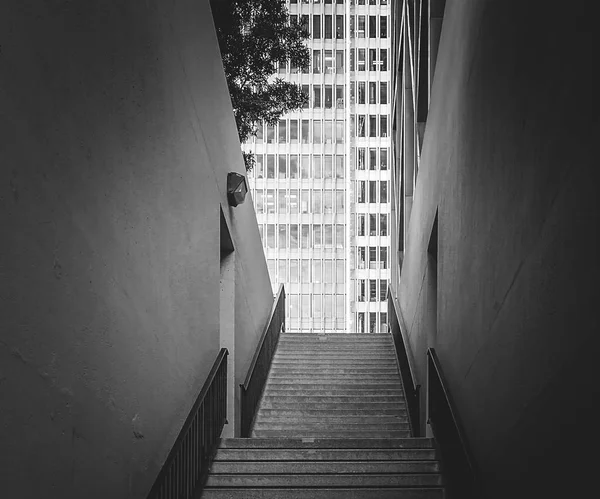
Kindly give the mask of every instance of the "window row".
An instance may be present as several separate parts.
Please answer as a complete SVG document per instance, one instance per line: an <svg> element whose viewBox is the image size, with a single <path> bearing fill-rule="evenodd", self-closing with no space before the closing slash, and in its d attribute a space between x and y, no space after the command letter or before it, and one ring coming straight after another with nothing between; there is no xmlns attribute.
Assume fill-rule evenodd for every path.
<svg viewBox="0 0 600 499"><path fill-rule="evenodd" d="M259 155L254 156L256 160L254 170L255 178L260 179L264 178L269 179L283 179L287 178L296 179L334 179L344 179L345 164L344 155L296 155L292 154L288 155L284 154L277 155L273 154Z"/></svg>
<svg viewBox="0 0 600 499"><path fill-rule="evenodd" d="M364 247L357 247L357 258L356 263L358 269L386 269L389 267L388 256L388 247L380 247L376 246Z"/></svg>
<svg viewBox="0 0 600 499"><path fill-rule="evenodd" d="M357 181L357 203L388 203L388 181L361 181Z"/></svg>
<svg viewBox="0 0 600 499"><path fill-rule="evenodd" d="M259 224L259 231L263 242L263 246L268 249L292 249L331 248L335 247L342 250L345 246L345 225L339 224L266 224L264 230L262 224Z"/></svg>
<svg viewBox="0 0 600 499"><path fill-rule="evenodd" d="M351 103L364 104L388 104L389 101L388 96L388 82L383 82L369 81L371 82L361 81L356 82L352 81L350 88L350 99Z"/></svg>
<svg viewBox="0 0 600 499"><path fill-rule="evenodd" d="M287 120L279 120L278 124L272 125L266 124L266 137L265 134L265 128L262 123L258 124L256 131L256 143L262 143L266 141L268 143L310 143L321 144L344 143L345 137L345 124L344 120L304 120L291 119Z"/></svg>
<svg viewBox="0 0 600 499"><path fill-rule="evenodd" d="M367 49L368 51L368 71L388 71L388 50L383 48L379 50L379 59L378 56L378 49L356 48L358 49L350 49L350 71L366 71L367 55Z"/></svg>
<svg viewBox="0 0 600 499"><path fill-rule="evenodd" d="M345 303L345 295L341 294L334 295L330 294L320 295L322 294L303 294L299 295L290 295L286 296L286 300L289 304L288 309L289 318L327 318L331 320L330 325L333 326L333 319L336 318L340 319L344 317Z"/></svg>
<svg viewBox="0 0 600 499"><path fill-rule="evenodd" d="M296 189L256 189L254 202L256 213L261 214L265 213L270 214L296 214L300 213L305 214L341 214L345 213L345 191L341 189L331 190L312 190L304 189L300 190Z"/></svg>
<svg viewBox="0 0 600 499"><path fill-rule="evenodd" d="M388 333L387 316L387 312L357 312L357 333ZM368 324L365 324L365 318L368 318ZM379 315L379 326L376 322Z"/></svg>
<svg viewBox="0 0 600 499"><path fill-rule="evenodd" d="M381 279L359 279L357 282L357 301L362 302L369 301L373 302L380 301L387 301L387 280Z"/></svg>
<svg viewBox="0 0 600 499"><path fill-rule="evenodd" d="M319 4L345 4L344 0L290 0L289 3L292 4L299 4L297 3L306 4L312 4L310 3ZM388 5L388 0L368 0L368 5ZM366 0L350 0L350 5L366 5Z"/></svg>
<svg viewBox="0 0 600 499"><path fill-rule="evenodd" d="M357 152L356 157L357 159L356 170L388 170L388 148L367 148L360 147L355 149ZM368 156L366 155L368 150Z"/></svg>
<svg viewBox="0 0 600 499"><path fill-rule="evenodd" d="M364 115L360 114L356 116L356 137L388 137L388 115ZM354 130L354 114L351 117L351 129Z"/></svg>
<svg viewBox="0 0 600 499"><path fill-rule="evenodd" d="M341 284L345 283L345 260L341 259L292 259L281 259L277 261L270 259L267 261L270 273L274 281L285 284L290 283L334 283Z"/></svg>
<svg viewBox="0 0 600 499"><path fill-rule="evenodd" d="M312 107L317 109L321 108L330 109L344 109L344 99L345 85L313 85L303 84L301 87L302 91L307 97L307 102L304 108Z"/></svg>
<svg viewBox="0 0 600 499"><path fill-rule="evenodd" d="M384 15L379 16L375 15L359 15L350 17L350 38L380 38L384 39L388 37L388 16Z"/></svg>
<svg viewBox="0 0 600 499"><path fill-rule="evenodd" d="M362 213L357 215L357 236L388 236L388 214L366 214Z"/></svg>

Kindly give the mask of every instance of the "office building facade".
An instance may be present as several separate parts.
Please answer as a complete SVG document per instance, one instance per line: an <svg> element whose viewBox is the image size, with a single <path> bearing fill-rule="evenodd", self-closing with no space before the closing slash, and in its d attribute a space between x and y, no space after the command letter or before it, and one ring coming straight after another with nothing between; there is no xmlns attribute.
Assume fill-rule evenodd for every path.
<svg viewBox="0 0 600 499"><path fill-rule="evenodd" d="M290 16L302 24L309 33L310 66L305 70L287 66L278 68L278 77L300 84L310 99L305 109L287 114L274 126L262 124L256 136L244 148L255 153L256 165L250 176L251 188L273 288L285 283L288 299L288 331L317 332L378 332L387 330L386 291L389 277L390 157L390 11L386 0L368 0L356 1L330 0L325 2L304 0L288 2Z"/></svg>

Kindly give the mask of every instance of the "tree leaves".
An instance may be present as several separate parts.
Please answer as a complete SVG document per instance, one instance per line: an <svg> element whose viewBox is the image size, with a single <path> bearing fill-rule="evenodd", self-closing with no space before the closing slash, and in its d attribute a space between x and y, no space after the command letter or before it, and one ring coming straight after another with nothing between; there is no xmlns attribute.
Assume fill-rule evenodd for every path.
<svg viewBox="0 0 600 499"><path fill-rule="evenodd" d="M289 63L301 70L309 67L309 51L304 42L309 36L295 20L290 21L289 14L284 0L210 0L222 58L235 116L240 142L245 142L256 133L257 123L263 120L273 125L283 114L302 107L306 104L307 96L302 93L300 86L275 77L277 63Z"/></svg>

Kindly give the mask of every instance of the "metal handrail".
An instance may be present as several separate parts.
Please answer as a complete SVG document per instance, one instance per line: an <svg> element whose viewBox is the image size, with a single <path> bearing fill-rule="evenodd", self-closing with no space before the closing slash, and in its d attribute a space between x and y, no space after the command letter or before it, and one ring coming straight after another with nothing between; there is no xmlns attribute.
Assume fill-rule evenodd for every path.
<svg viewBox="0 0 600 499"><path fill-rule="evenodd" d="M278 292L274 300L270 316L259 340L244 382L240 384L241 396L241 437L249 437L258 404L262 395L271 364L278 342L280 332L285 329L285 293L284 286L280 285Z"/></svg>
<svg viewBox="0 0 600 499"><path fill-rule="evenodd" d="M451 498L478 499L480 491L479 474L447 385L440 363L434 348L429 348L427 352L428 362L428 421L440 450L449 493Z"/></svg>
<svg viewBox="0 0 600 499"><path fill-rule="evenodd" d="M421 401L420 392L421 385L416 383L417 378L410 360L409 349L403 335L403 329L402 316L396 306L396 301L393 295L391 286L388 286L387 296L389 325L395 345L408 411L413 436L417 437L421 436L420 421L420 405Z"/></svg>
<svg viewBox="0 0 600 499"><path fill-rule="evenodd" d="M219 353L206 380L149 494L147 499L190 499L198 496L206 481L210 464L218 445L223 427L226 421L227 397L227 360L228 352L227 348L222 348Z"/></svg>

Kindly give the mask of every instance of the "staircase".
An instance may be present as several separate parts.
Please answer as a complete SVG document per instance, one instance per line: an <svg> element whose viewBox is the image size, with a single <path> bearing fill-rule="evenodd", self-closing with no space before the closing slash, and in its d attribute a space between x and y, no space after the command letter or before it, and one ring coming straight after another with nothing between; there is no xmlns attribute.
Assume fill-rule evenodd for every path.
<svg viewBox="0 0 600 499"><path fill-rule="evenodd" d="M250 439L223 439L215 458L201 499L225 498L330 499L425 499L444 498L444 492L439 466L432 439L412 438L391 335L332 334L328 335L286 333L281 335Z"/></svg>

